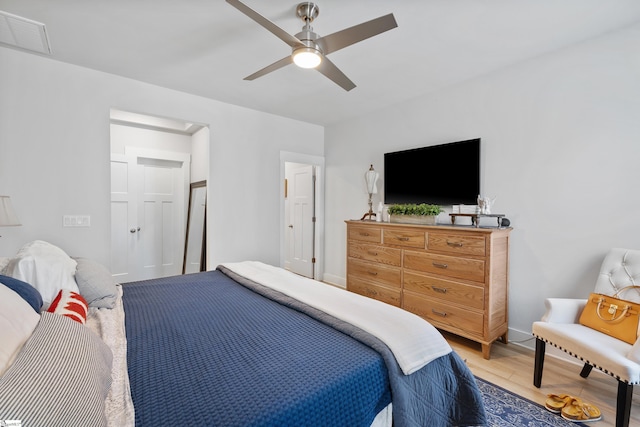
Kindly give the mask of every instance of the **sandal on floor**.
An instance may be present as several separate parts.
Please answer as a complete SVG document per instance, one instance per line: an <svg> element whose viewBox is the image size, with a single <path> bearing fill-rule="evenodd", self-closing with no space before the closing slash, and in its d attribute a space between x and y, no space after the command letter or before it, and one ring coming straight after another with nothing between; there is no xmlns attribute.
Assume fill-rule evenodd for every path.
<svg viewBox="0 0 640 427"><path fill-rule="evenodd" d="M574 397L567 394L548 394L545 403L545 408L553 413L560 414L563 407L569 403Z"/></svg>
<svg viewBox="0 0 640 427"><path fill-rule="evenodd" d="M597 421L602 419L601 411L595 406L589 403L584 402L578 398L573 398L561 409L561 416L568 421L579 422L586 422Z"/></svg>

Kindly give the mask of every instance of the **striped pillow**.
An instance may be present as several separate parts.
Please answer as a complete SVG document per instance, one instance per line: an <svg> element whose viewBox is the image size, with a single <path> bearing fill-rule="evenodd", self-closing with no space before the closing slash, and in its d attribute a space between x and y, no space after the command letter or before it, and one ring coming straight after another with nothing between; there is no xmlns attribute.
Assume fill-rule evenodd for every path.
<svg viewBox="0 0 640 427"><path fill-rule="evenodd" d="M94 333L87 327L44 311L37 327L16 358L14 362L0 379L0 420L21 420L24 426L76 426L91 427L106 426L105 402L111 383L112 354L108 346Z"/></svg>
<svg viewBox="0 0 640 427"><path fill-rule="evenodd" d="M84 325L87 317L88 305L85 299L78 293L64 289L60 290L60 291L47 310L48 312L58 314L72 319Z"/></svg>

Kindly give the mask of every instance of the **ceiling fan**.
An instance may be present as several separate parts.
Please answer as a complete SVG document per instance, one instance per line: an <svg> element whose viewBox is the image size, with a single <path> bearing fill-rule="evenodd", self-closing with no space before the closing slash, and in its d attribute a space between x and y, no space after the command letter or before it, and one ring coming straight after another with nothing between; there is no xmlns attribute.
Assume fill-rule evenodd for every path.
<svg viewBox="0 0 640 427"><path fill-rule="evenodd" d="M289 34L272 22L238 0L225 0L230 4L271 32L286 43L292 48L292 54L248 76L243 80L253 80L293 63L303 68L314 68L348 92L357 86L325 56L361 41L397 27L398 26L392 13L348 28L323 37L316 34L310 24L319 14L319 7L314 2L304 2L297 5L296 13L305 23L301 32L294 36Z"/></svg>

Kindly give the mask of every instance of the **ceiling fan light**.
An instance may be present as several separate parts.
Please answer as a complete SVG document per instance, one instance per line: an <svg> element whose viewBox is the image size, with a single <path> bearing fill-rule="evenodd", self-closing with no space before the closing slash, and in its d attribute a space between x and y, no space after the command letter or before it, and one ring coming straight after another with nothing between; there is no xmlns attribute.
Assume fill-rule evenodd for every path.
<svg viewBox="0 0 640 427"><path fill-rule="evenodd" d="M308 47L303 48L299 48L293 52L293 60L296 65L302 68L314 68L318 66L322 60L321 54L315 49Z"/></svg>

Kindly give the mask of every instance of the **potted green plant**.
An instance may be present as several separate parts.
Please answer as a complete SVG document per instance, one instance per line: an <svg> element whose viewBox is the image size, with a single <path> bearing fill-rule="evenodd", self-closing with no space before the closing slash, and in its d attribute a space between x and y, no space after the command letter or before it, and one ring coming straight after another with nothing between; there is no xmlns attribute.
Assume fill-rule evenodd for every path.
<svg viewBox="0 0 640 427"><path fill-rule="evenodd" d="M390 218L390 222L397 223L423 224L426 225L435 225L436 221L436 216L442 212L442 208L438 205L422 203L423 204L395 204L388 207L388 211Z"/></svg>

